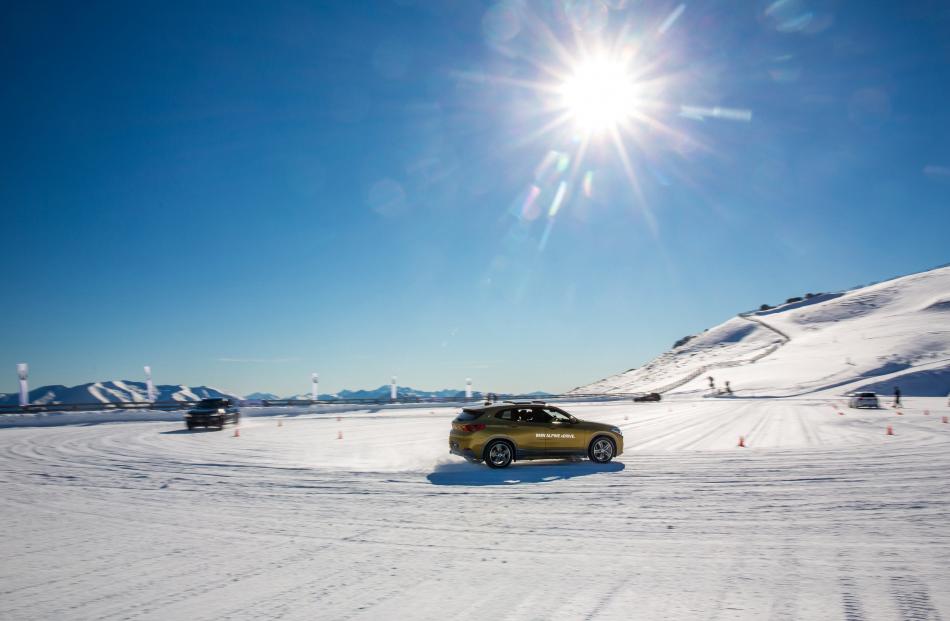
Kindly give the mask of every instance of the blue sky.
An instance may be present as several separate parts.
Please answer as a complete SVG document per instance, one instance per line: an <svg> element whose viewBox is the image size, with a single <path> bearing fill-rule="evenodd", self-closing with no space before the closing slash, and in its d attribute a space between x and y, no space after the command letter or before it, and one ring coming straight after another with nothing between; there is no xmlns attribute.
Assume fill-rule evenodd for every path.
<svg viewBox="0 0 950 621"><path fill-rule="evenodd" d="M142 377L141 365L151 364L158 383L208 384L236 391L306 392L310 371L320 372L324 390L379 386L395 373L401 384L424 388L461 387L470 376L479 390L564 390L643 363L684 335L710 327L740 311L802 293L844 288L946 263L950 225L950 10L943 2L853 3L798 0L741 3L583 2L494 3L403 0L390 2L8 3L0 8L3 148L0 154L4 281L0 328L0 390L15 390L15 362L31 363L31 385ZM558 85L591 49L625 50L641 101L618 135L628 166L607 136L587 136L570 121L542 129L564 113Z"/></svg>

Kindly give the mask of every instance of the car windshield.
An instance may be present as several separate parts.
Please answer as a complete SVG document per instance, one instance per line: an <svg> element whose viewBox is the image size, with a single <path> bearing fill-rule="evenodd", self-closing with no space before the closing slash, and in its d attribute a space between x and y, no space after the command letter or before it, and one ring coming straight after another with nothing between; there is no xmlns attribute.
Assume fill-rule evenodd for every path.
<svg viewBox="0 0 950 621"><path fill-rule="evenodd" d="M204 408L220 408L226 406L226 401L222 399L203 399L199 402L197 407Z"/></svg>
<svg viewBox="0 0 950 621"><path fill-rule="evenodd" d="M869 392L865 392L863 393L859 393L858 397L875 397L876 395L875 393Z"/></svg>
<svg viewBox="0 0 950 621"><path fill-rule="evenodd" d="M547 411L552 417L555 422L571 422L571 416L559 410L551 409L547 409Z"/></svg>

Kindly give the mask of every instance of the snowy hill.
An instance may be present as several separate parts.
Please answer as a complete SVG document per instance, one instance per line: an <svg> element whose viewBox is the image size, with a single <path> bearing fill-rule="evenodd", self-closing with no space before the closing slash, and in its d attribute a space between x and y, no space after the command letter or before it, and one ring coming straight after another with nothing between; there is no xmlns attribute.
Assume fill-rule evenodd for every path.
<svg viewBox="0 0 950 621"><path fill-rule="evenodd" d="M124 380L88 383L70 387L59 385L43 386L29 391L30 402L34 404L58 404L128 402L148 402L146 383ZM210 397L237 397L207 386L189 387L182 385L156 385L157 401L192 401ZM14 405L18 403L18 394L0 394L0 405Z"/></svg>
<svg viewBox="0 0 950 621"><path fill-rule="evenodd" d="M898 385L906 395L942 396L950 392L950 267L943 267L840 293L823 294L774 308L740 315L696 336L645 365L575 389L576 393L655 392L710 394L708 377L714 377L718 389L729 379L736 396L789 396L830 391L838 394L863 389L889 394Z"/></svg>

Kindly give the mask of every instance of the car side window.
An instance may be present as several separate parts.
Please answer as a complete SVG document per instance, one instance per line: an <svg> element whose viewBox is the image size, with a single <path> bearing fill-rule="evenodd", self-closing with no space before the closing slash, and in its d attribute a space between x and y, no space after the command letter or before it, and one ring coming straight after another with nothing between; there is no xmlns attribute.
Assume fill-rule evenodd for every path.
<svg viewBox="0 0 950 621"><path fill-rule="evenodd" d="M513 411L513 420L519 422L528 423L533 422L533 417L531 409L520 408Z"/></svg>
<svg viewBox="0 0 950 621"><path fill-rule="evenodd" d="M495 417L499 419L511 421L512 419L512 409L507 409L497 413Z"/></svg>
<svg viewBox="0 0 950 621"><path fill-rule="evenodd" d="M552 418L550 414L543 409L539 408L536 408L531 411L531 418L532 422L542 424L551 422Z"/></svg>

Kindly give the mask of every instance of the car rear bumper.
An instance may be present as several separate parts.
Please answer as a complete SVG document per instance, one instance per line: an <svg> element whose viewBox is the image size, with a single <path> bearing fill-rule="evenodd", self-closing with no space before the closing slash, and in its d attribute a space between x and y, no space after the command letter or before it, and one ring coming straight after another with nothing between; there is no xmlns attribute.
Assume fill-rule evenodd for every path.
<svg viewBox="0 0 950 621"><path fill-rule="evenodd" d="M454 431L450 433L448 440L450 454L458 455L471 460L480 460L482 447L471 434L461 434Z"/></svg>
<svg viewBox="0 0 950 621"><path fill-rule="evenodd" d="M450 454L456 455L460 456L469 460L477 460L478 458L472 449L463 449L456 447L450 447Z"/></svg>

